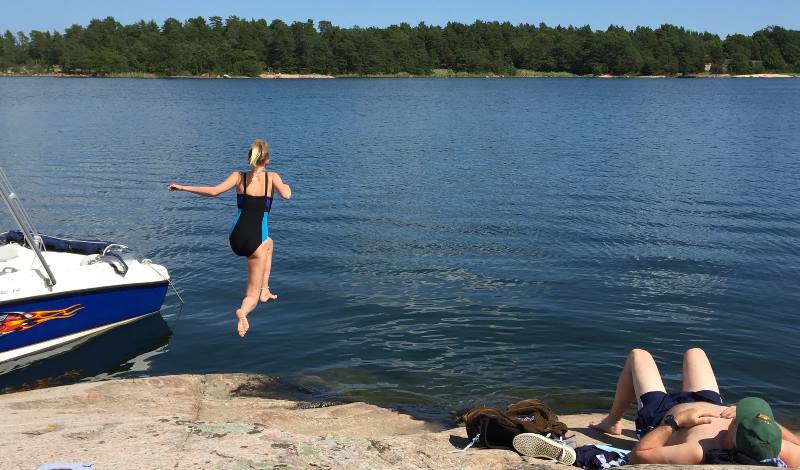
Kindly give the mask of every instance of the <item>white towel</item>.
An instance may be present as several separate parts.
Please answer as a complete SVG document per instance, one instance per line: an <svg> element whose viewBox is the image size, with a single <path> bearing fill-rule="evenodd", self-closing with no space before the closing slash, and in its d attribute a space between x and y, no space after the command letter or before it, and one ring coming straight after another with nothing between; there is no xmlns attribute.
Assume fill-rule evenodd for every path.
<svg viewBox="0 0 800 470"><path fill-rule="evenodd" d="M66 463L48 464L44 464L38 467L37 470L93 470L94 466L94 462L80 462L78 463Z"/></svg>

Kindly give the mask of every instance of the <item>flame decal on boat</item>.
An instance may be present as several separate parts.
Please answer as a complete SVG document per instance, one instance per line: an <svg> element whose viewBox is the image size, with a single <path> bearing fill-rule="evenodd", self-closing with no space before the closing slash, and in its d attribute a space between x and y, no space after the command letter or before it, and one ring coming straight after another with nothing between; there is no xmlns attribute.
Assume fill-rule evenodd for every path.
<svg viewBox="0 0 800 470"><path fill-rule="evenodd" d="M0 312L0 337L11 333L24 331L51 320L62 319L72 317L85 307L80 304L76 304L65 308L56 310L43 310L28 312Z"/></svg>

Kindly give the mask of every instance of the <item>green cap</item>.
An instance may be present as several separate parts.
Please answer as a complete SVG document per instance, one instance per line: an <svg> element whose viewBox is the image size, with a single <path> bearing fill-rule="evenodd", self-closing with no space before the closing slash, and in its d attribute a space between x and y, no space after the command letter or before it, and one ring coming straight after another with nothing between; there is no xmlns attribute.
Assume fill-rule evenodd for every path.
<svg viewBox="0 0 800 470"><path fill-rule="evenodd" d="M762 399L754 397L748 397L740 400L736 407L736 419L737 423L736 438L736 450L756 460L760 461L777 457L781 452L782 436L781 429L776 423L770 406Z"/></svg>

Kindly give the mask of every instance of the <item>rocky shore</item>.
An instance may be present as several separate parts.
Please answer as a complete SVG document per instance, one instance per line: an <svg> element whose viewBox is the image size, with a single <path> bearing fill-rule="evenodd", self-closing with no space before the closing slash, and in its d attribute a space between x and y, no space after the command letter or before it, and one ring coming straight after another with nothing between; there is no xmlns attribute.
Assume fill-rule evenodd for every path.
<svg viewBox="0 0 800 470"><path fill-rule="evenodd" d="M604 79L617 78L660 79L675 78L800 78L800 74L794 73L767 73L734 75L728 74L697 74L675 75L577 75L566 73L533 72L514 75L500 75L492 73L468 73L464 72L436 73L429 75L413 75L406 73L392 74L344 75L278 73L262 73L255 77L224 74L212 74L163 76L150 73L115 73L102 75L87 73L81 73L43 72L39 73L29 72L7 72L0 72L0 77L46 77L69 78L126 78L149 79L155 78L178 79L321 79L344 78L597 78Z"/></svg>
<svg viewBox="0 0 800 470"><path fill-rule="evenodd" d="M445 429L392 410L364 403L332 404L291 400L281 394L279 382L267 376L239 374L182 375L86 383L0 395L0 431L3 437L0 447L0 469L34 469L45 463L94 462L96 469L388 469L494 469L573 468L521 456L512 451L479 449L458 452L467 442L464 428ZM587 428L588 423L601 416L586 414L560 417L577 436L579 445L598 442L629 448L634 444L629 431L621 439L603 435ZM677 468L673 466L647 466L655 468Z"/></svg>
<svg viewBox="0 0 800 470"><path fill-rule="evenodd" d="M263 73L259 75L259 78L266 79L328 79L335 77L331 75L317 74L297 74L275 73Z"/></svg>

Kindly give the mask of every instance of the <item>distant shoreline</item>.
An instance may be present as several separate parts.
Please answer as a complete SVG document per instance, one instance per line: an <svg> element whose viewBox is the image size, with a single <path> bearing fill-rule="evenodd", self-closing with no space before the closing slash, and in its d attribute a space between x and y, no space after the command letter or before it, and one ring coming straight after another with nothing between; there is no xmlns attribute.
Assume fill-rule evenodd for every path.
<svg viewBox="0 0 800 470"><path fill-rule="evenodd" d="M416 75L404 73L392 74L353 74L339 75L284 73L263 73L258 76L240 76L224 74L182 75L159 75L148 73L79 74L51 73L0 73L0 77L40 77L63 78L118 78L141 79L254 79L279 80L320 79L409 78L475 78L498 79L543 78L584 78L617 79L685 79L698 78L702 79L741 78L800 78L800 74L792 73L722 74L651 75L581 75L559 72L533 72L527 71L513 75L501 75L490 73L473 73L448 71L424 75Z"/></svg>

